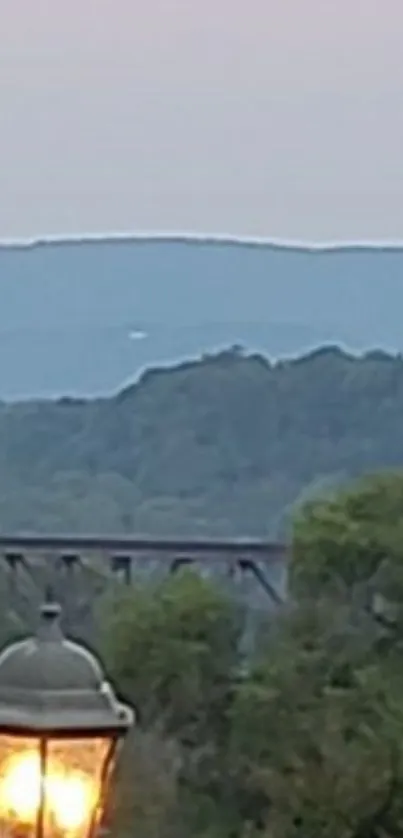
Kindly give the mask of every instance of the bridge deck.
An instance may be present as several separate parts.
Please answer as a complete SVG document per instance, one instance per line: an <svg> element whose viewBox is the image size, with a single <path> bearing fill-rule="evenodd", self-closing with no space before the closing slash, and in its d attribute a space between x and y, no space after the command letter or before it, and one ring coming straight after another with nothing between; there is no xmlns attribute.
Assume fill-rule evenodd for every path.
<svg viewBox="0 0 403 838"><path fill-rule="evenodd" d="M178 556L191 556L212 559L225 555L239 556L244 555L265 561L278 561L280 556L287 558L288 546L282 543L242 539L173 539L87 535L11 535L1 534L0 539L0 552L15 551L47 551L59 554L70 552L82 553L96 551L108 553L138 553L140 558L147 559L147 554L164 554L170 557L174 554Z"/></svg>

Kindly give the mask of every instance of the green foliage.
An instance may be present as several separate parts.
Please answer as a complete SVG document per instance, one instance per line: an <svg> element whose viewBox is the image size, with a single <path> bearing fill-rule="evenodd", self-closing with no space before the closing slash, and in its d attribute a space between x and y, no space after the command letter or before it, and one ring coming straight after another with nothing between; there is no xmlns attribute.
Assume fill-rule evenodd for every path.
<svg viewBox="0 0 403 838"><path fill-rule="evenodd" d="M387 833L388 824L392 825L391 835L399 835L403 825L400 801L403 788L403 717L401 702L392 699L393 692L401 697L403 684L399 673L383 672L374 668L364 643L360 655L346 632L344 636L324 623L325 612L301 627L300 619L286 624L275 648L268 649L265 659L240 688L233 710L233 758L243 761L249 789L253 789L255 797L266 795L266 805L263 809L264 829L270 838L302 838L318 836L322 838L355 838L362 835L379 838Z"/></svg>
<svg viewBox="0 0 403 838"><path fill-rule="evenodd" d="M246 354L235 348L169 369L148 370L138 383L109 399L44 401L0 406L0 521L4 531L95 531L152 533L169 535L274 536L284 534L295 505L373 469L397 467L403 464L401 417L403 402L403 360L399 357L371 354L357 359L333 347L324 348L304 357L272 364L261 356Z"/></svg>
<svg viewBox="0 0 403 838"><path fill-rule="evenodd" d="M117 794L109 801L114 833L124 838L135 832L141 838L305 838L403 838L403 474L393 470L367 476L331 495L331 486L373 468L401 462L400 400L403 396L402 360L373 356L356 361L333 349L275 366L233 351L167 372L148 373L141 382L112 401L58 405L64 434L52 440L52 406L5 408L7 423L0 407L0 464L13 475L0 493L0 508L30 529L32 510L52 529L61 507L70 527L101 521L105 529L126 528L183 532L196 520L196 532L262 531L261 521L300 500L294 523L291 575L292 603L274 623L262 624L254 657L245 670L240 641L243 616L235 603L214 583L185 571L162 582L151 579L129 591L116 590L99 614L101 651L120 692L138 707L140 721L127 746L118 774ZM21 453L11 468L5 438ZM24 481L24 511L13 506ZM3 620L2 631L18 633L20 626ZM34 426L40 445L26 434Z"/></svg>
<svg viewBox="0 0 403 838"><path fill-rule="evenodd" d="M115 597L107 604L105 617L102 621L107 630L102 645L105 660L112 676L138 708L144 725L162 724L165 732L180 731L184 739L193 743L213 722L211 714L216 715L227 696L228 688L237 666L240 629L240 616L232 603L218 588L191 571L184 571L160 585L150 584L130 590L116 601Z"/></svg>
<svg viewBox="0 0 403 838"><path fill-rule="evenodd" d="M140 709L140 721L122 763L114 809L114 831L125 836L133 827L141 837L151 833L158 838L191 834L205 838L398 838L403 835L403 587L399 584L401 560L399 507L403 483L401 474L373 476L328 500L309 504L297 517L295 531L294 603L259 633L259 644L247 670L240 668L239 612L214 584L186 572L158 586L150 582L132 593L113 599L103 616L105 632L104 650L109 670L122 690ZM373 597L386 594L385 578L393 587L393 617L370 606ZM364 586L371 597L355 596Z"/></svg>
<svg viewBox="0 0 403 838"><path fill-rule="evenodd" d="M328 500L320 500L309 503L301 510L295 521L293 548L292 582L297 590L306 589L312 594L321 591L324 587L341 585L345 589L352 591L358 586L372 583L372 591L395 596L403 601L403 473L378 474L361 479L357 483Z"/></svg>
<svg viewBox="0 0 403 838"><path fill-rule="evenodd" d="M241 623L239 611L229 599L213 584L188 571L184 571L159 586L152 582L111 600L106 605L101 621L105 629L102 647L108 670L124 695L130 699L138 710L143 746L150 736L154 748L163 755L168 747L171 758L163 778L157 770L156 781L171 790L161 808L169 807L169 821L175 820L172 804L173 799L189 826L200 828L217 811L208 792L221 758L220 754L227 735L227 712L239 663L238 653ZM121 779L124 790L131 781L131 760ZM135 734L131 747L138 760L147 750L139 751ZM123 801L123 812L126 812L127 795L120 789L118 799ZM120 831L122 814L118 803L117 820ZM149 813L147 809L142 816L142 823L146 824ZM166 813L161 820L166 831L168 827ZM132 813L133 800L128 807Z"/></svg>

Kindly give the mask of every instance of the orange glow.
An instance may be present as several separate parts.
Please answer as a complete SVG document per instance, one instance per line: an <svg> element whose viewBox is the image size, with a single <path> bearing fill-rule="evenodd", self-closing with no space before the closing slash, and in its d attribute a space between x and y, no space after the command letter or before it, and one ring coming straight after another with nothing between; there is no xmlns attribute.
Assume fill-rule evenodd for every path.
<svg viewBox="0 0 403 838"><path fill-rule="evenodd" d="M97 797L97 789L93 779L83 772L76 769L69 771L64 770L63 766L51 761L48 765L46 778L42 781L39 755L36 750L11 757L0 781L0 810L22 823L31 824L36 819L41 797L41 786L42 782L47 811L57 827L64 832L74 832L82 827L91 816Z"/></svg>
<svg viewBox="0 0 403 838"><path fill-rule="evenodd" d="M0 789L1 801L1 808L17 816L22 822L29 823L35 820L40 801L40 766L38 753L34 752L10 760L8 769L2 780Z"/></svg>

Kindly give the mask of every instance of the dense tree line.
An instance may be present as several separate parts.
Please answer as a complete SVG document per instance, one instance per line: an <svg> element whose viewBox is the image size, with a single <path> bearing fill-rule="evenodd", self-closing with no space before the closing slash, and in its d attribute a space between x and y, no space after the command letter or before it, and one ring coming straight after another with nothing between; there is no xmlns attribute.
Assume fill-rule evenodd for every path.
<svg viewBox="0 0 403 838"><path fill-rule="evenodd" d="M403 835L403 559L402 521L403 475L398 473L365 479L327 500L310 501L295 521L289 604L273 623L262 620L259 640L246 668L239 655L243 613L217 586L186 571L157 586L149 584L102 604L102 650L110 672L121 690L139 709L139 721L126 748L108 810L116 834L163 837L191 835L224 838L398 838Z"/></svg>
<svg viewBox="0 0 403 838"><path fill-rule="evenodd" d="M285 535L296 504L366 472L403 465L403 437L400 430L403 401L403 359L377 351L355 358L334 347L323 348L301 358L273 363L258 355L247 355L238 347L169 369L148 370L138 382L111 399L43 401L0 406L0 527L5 531L79 531L134 532L171 535L272 536Z"/></svg>
<svg viewBox="0 0 403 838"><path fill-rule="evenodd" d="M100 601L95 615L96 645L120 694L136 705L138 720L123 752L106 813L114 835L153 838L276 838L401 838L403 828L403 472L395 471L366 476L339 491L307 501L294 517L288 602L274 615L261 611L255 645L246 659L242 641L245 624L243 608L223 587L186 569L164 580L149 579L129 589L116 588ZM1 642L19 636L24 627L3 606L0 623ZM8 603L6 589L0 589L2 604Z"/></svg>

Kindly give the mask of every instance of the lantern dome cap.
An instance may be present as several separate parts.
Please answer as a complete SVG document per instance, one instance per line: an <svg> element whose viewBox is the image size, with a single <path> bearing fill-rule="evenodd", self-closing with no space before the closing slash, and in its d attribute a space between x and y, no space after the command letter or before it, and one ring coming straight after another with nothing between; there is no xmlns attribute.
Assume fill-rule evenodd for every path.
<svg viewBox="0 0 403 838"><path fill-rule="evenodd" d="M41 607L40 624L36 636L15 643L6 648L0 655L0 688L4 687L29 691L48 690L88 690L100 688L104 680L103 672L97 658L84 647L63 637L60 625L61 608L55 603L47 603Z"/></svg>
<svg viewBox="0 0 403 838"><path fill-rule="evenodd" d="M106 680L99 661L94 654L81 645L65 638L60 625L61 608L55 602L44 603L41 609L39 626L36 635L10 645L0 655L0 728L14 725L64 730L125 729L132 724L132 711L119 703L110 685Z"/></svg>

